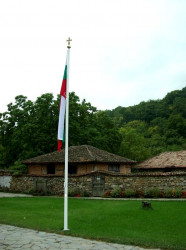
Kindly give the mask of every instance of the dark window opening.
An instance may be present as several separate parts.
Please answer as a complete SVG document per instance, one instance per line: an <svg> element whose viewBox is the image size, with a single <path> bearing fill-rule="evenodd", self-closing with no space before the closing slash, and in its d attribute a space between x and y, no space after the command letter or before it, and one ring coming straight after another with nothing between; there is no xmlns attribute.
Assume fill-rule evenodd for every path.
<svg viewBox="0 0 186 250"><path fill-rule="evenodd" d="M55 164L50 164L48 165L47 166L47 174L55 174Z"/></svg>
<svg viewBox="0 0 186 250"><path fill-rule="evenodd" d="M174 170L170 168L166 168L165 167L164 172L172 172Z"/></svg>
<svg viewBox="0 0 186 250"><path fill-rule="evenodd" d="M68 173L71 174L77 174L77 165L69 165L68 168Z"/></svg>
<svg viewBox="0 0 186 250"><path fill-rule="evenodd" d="M118 164L109 164L108 169L109 171L116 172L120 172L120 165Z"/></svg>

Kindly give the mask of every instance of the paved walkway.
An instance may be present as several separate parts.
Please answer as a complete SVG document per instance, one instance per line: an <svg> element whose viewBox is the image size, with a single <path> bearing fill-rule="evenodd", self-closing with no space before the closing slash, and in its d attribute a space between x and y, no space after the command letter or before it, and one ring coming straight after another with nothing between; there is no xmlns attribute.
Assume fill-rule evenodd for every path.
<svg viewBox="0 0 186 250"><path fill-rule="evenodd" d="M10 193L0 192L0 198L7 197L32 197L32 195L23 194L15 193Z"/></svg>
<svg viewBox="0 0 186 250"><path fill-rule="evenodd" d="M88 249L95 250L143 250L144 248L137 247L117 244L101 242L99 241L88 240L76 237L66 236L56 234L52 233L41 232L29 229L14 227L15 226L1 225L0 223L0 250L12 250L17 249L26 250L30 249L34 250L43 249L50 250L69 249L90 250Z"/></svg>

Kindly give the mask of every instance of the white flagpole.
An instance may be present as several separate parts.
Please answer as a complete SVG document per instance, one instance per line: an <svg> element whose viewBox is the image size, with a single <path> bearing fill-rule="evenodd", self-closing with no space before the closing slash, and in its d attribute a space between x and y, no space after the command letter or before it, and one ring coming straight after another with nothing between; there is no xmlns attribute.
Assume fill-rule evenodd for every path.
<svg viewBox="0 0 186 250"><path fill-rule="evenodd" d="M63 231L65 231L69 230L68 227L68 134L69 134L68 130L69 126L69 75L70 57L70 47L71 49L70 42L71 41L70 36L67 41L68 42L67 49L68 47L67 54L67 78L66 95L66 118L65 135L65 173L64 190L64 227Z"/></svg>

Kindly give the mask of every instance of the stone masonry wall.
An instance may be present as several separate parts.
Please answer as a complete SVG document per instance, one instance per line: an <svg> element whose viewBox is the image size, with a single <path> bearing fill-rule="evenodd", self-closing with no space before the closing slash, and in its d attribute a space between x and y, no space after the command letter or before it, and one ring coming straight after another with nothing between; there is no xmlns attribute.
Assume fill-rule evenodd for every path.
<svg viewBox="0 0 186 250"><path fill-rule="evenodd" d="M100 175L104 176L105 183L104 184L105 191L109 190L110 191L117 187L119 187L124 190L126 189L143 190L150 188L158 188L161 190L165 190L168 188L181 188L182 190L186 190L186 173L180 173L174 174L170 173L158 174L117 174L100 171L96 171L89 174L76 176L69 176L68 182L69 184L69 190L76 187L84 191L88 191L91 195L92 193L93 185L92 180L95 175L101 176ZM62 195L64 191L64 176L55 176L51 175L45 176L41 176L23 175L21 176L11 176L11 178L9 190L17 192L33 192L38 189L39 190L43 190L45 192L49 192L53 194ZM0 190L3 190L4 187L0 184Z"/></svg>
<svg viewBox="0 0 186 250"><path fill-rule="evenodd" d="M127 189L140 190L142 191L148 188L158 188L163 191L169 188L181 188L182 190L186 190L186 174L182 175L165 175L161 174L153 175L142 175L138 174L138 175L119 176L106 176L105 179L105 189L107 190L111 190L117 187L119 187L124 190Z"/></svg>
<svg viewBox="0 0 186 250"><path fill-rule="evenodd" d="M34 192L41 191L45 193L49 193L58 195L62 195L64 191L64 177L62 176L33 176L26 175L22 176L11 176L11 181L9 186L7 187L6 185L6 190L9 189L9 191L16 192L21 192L32 193ZM69 190L73 188L77 188L77 187L82 190L85 190L91 194L92 190L92 177L90 176L69 176L68 184ZM0 191L3 191L5 187L1 181L0 186ZM6 177L5 175L4 178ZM38 189L39 186L39 190Z"/></svg>

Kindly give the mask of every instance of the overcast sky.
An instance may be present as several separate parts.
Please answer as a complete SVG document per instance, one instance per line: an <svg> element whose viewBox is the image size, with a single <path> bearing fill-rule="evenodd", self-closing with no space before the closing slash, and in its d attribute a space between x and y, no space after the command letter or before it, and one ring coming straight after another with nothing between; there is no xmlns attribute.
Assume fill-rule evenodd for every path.
<svg viewBox="0 0 186 250"><path fill-rule="evenodd" d="M23 94L33 101L43 93L53 93L55 98L60 91L66 57L66 40L70 35L72 39L70 57L70 91L74 91L77 95L99 109L112 109L118 106L129 106L152 99L162 99L168 92L186 87L186 0L181 0L67 0L0 0L0 112L6 111L7 104L14 101L15 96Z"/></svg>

